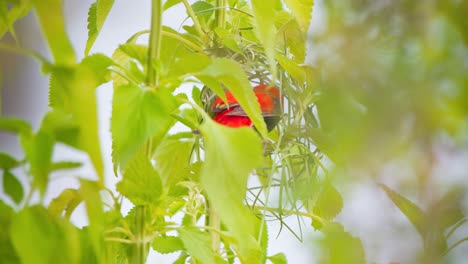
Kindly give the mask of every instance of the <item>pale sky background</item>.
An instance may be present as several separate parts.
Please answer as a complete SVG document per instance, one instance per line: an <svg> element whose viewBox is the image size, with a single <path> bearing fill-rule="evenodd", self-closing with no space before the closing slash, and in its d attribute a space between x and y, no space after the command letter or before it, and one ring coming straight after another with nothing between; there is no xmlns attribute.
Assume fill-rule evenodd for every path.
<svg viewBox="0 0 468 264"><path fill-rule="evenodd" d="M376 185L376 181L361 177L350 186L346 184L337 185L345 200L343 210L338 217L338 221L344 225L346 230L361 238L365 247L368 262L385 263L393 262L411 263L414 258L414 251L421 249L422 245L418 235L407 220ZM3 101L2 110L4 115L21 117L31 122L36 129L47 108L48 77L40 74L40 65L32 59L4 53L0 53L2 71ZM133 33L148 28L150 19L150 0L131 1L127 0L116 0L113 8L91 52L100 52L110 56L118 45L125 42ZM317 263L319 251L315 242L322 235L308 226L311 220L305 219L303 244L285 229L276 240L279 225L270 224L270 238L269 255L284 252L287 256L289 263ZM434 176L442 189L455 184L467 186L468 158L468 149L452 151L453 145L448 139L441 138L436 145L437 155ZM54 198L65 188L79 187L75 176L94 178L91 165L85 155L64 146L57 146L54 157L57 160L82 160L86 165L72 172L55 174L46 196L46 203ZM65 14L69 35L79 60L82 58L87 36L87 12L92 0L65 0ZM99 120L102 149L105 160L106 183L113 190L118 180L113 176L110 155L111 148L110 123L112 88L109 83L98 89ZM21 44L48 56L48 51L39 32L35 15L30 15L16 24ZM378 174L376 178L392 187L397 186L414 174L404 162L397 160L388 163ZM185 10L180 5L165 13L162 23L177 29L186 17ZM14 136L0 134L1 149L20 157L20 149ZM323 1L316 1L310 33L316 32L322 29L325 14L320 7ZM454 249L452 263L467 263L468 242ZM179 254L161 255L151 252L147 263L171 263ZM79 226L88 224L82 204L72 216L72 221ZM287 221L297 231L296 217L289 217ZM461 238L461 234L468 234L468 228L464 227L454 239ZM342 177L351 177L367 172L354 172ZM7 200L4 194L0 192L0 198ZM309 58L313 63L313 54L309 54ZM130 209L128 203L125 210Z"/></svg>

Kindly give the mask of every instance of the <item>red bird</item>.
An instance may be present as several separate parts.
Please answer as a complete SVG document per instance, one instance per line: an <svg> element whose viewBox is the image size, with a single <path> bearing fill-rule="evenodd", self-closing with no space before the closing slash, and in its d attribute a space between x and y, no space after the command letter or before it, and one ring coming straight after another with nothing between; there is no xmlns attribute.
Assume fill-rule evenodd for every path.
<svg viewBox="0 0 468 264"><path fill-rule="evenodd" d="M214 113L214 121L220 124L236 128L245 126L250 127L252 126L252 122L231 92L225 92L227 104L219 97L216 98L211 106L211 112ZM273 86L268 87L265 83L254 87L254 92L260 105L260 106L268 131L271 131L278 123L281 117L281 97L278 88Z"/></svg>

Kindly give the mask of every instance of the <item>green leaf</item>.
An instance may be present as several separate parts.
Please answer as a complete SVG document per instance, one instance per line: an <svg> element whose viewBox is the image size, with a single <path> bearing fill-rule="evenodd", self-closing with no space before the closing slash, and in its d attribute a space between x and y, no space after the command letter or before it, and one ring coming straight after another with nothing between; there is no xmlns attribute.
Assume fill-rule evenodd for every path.
<svg viewBox="0 0 468 264"><path fill-rule="evenodd" d="M108 67L114 62L103 54L94 54L83 59L81 63L73 68L65 68L61 67L53 69L50 85L50 90L51 106L55 109L62 111L62 116L55 116L52 127L56 128L58 139L70 144L75 144L78 148L87 152L100 179L103 180L103 164L100 147L98 131L98 123L96 97L96 88L100 85L108 80ZM73 126L76 125L79 131ZM76 132L79 132L77 137Z"/></svg>
<svg viewBox="0 0 468 264"><path fill-rule="evenodd" d="M206 118L200 128L205 140L205 163L202 169L201 176L201 183L207 193L210 203L219 215L221 220L239 243L240 253L247 263L256 263L261 257L261 251L257 242L253 240L255 236L255 227L252 225L256 220L255 216L246 207L243 203L246 192L247 179L252 170L262 164L263 159L261 139L254 130L247 128L240 128L236 129L223 126L216 123L210 119Z"/></svg>
<svg viewBox="0 0 468 264"><path fill-rule="evenodd" d="M10 233L10 227L12 223L12 218L14 217L14 213L13 209L8 206L2 201L0 199L0 225L2 228L2 232L0 232L0 256L3 263L7 264L11 264L20 263L20 261L14 248L13 247L11 238Z"/></svg>
<svg viewBox="0 0 468 264"><path fill-rule="evenodd" d="M292 12L305 35L307 32L311 21L312 15L312 9L314 2L313 0L285 0L285 2L288 7Z"/></svg>
<svg viewBox="0 0 468 264"><path fill-rule="evenodd" d="M163 178L166 186L172 186L187 177L186 172L189 165L190 158L194 143L193 141L184 141L167 138L163 140L156 150L154 155L154 159L157 165L156 169Z"/></svg>
<svg viewBox="0 0 468 264"><path fill-rule="evenodd" d="M331 184L327 182L323 187L314 206L313 213L327 220L331 220L337 216L343 207L343 200L340 194ZM313 225L316 229L321 228L314 220Z"/></svg>
<svg viewBox="0 0 468 264"><path fill-rule="evenodd" d="M191 5L191 6L194 12L200 20L204 22L202 23L207 23L211 16L213 15L214 11L214 6L204 1L198 1Z"/></svg>
<svg viewBox="0 0 468 264"><path fill-rule="evenodd" d="M28 264L69 263L72 264L79 263L80 255L80 246L79 235L77 229L67 221L62 218L50 216L44 208L40 206L33 206L35 207L26 208L13 218L10 233L11 239L18 255L21 260L21 263Z"/></svg>
<svg viewBox="0 0 468 264"><path fill-rule="evenodd" d="M8 170L17 167L20 163L21 162L17 160L13 157L5 153L1 152L0 153L0 168L4 170Z"/></svg>
<svg viewBox="0 0 468 264"><path fill-rule="evenodd" d="M195 75L198 78L213 90L217 95L224 97L224 91L217 85L213 86L215 80L219 81L228 88L244 110L251 119L256 128L262 135L266 135L267 131L265 123L261 113L260 107L251 85L249 82L246 74L238 63L232 60L223 58L221 59L216 59L207 67Z"/></svg>
<svg viewBox="0 0 468 264"><path fill-rule="evenodd" d="M274 80L276 80L277 75L276 70L276 63L274 59L276 43L276 31L275 24L276 6L275 1L269 0L252 0L252 6L254 15L255 27L256 32L259 39L262 44L263 44L266 56L270 65L270 70Z"/></svg>
<svg viewBox="0 0 468 264"><path fill-rule="evenodd" d="M298 24L296 20L292 19L280 27L277 34L277 39L278 43L282 43L284 47L280 49L289 51L289 53L293 55L295 60L299 62L304 62L306 54L306 38L304 33L300 29Z"/></svg>
<svg viewBox="0 0 468 264"><path fill-rule="evenodd" d="M114 0L98 0L90 6L88 13L88 39L86 45L85 51L85 55L87 56L95 41L100 32L101 29L114 3Z"/></svg>
<svg viewBox="0 0 468 264"><path fill-rule="evenodd" d="M181 238L173 236L159 236L154 239L152 244L152 248L156 251L162 254L166 254L171 253L185 249L182 241Z"/></svg>
<svg viewBox="0 0 468 264"><path fill-rule="evenodd" d="M198 260L202 263L211 264L216 264L216 260L214 256L214 253L211 247L211 241L208 233L204 232L192 227L184 227L178 229L179 237L183 242L184 246L191 256Z"/></svg>
<svg viewBox="0 0 468 264"><path fill-rule="evenodd" d="M73 65L75 62L75 56L73 48L66 33L65 24L62 9L62 0L32 0L43 32L47 40L56 64L61 65Z"/></svg>
<svg viewBox="0 0 468 264"><path fill-rule="evenodd" d="M36 188L37 187L39 191L41 196L45 193L47 187L51 165L52 156L53 152L54 141L53 136L46 132L39 130L38 133L30 138L23 140L23 147L28 161L30 165L30 172L34 178L33 182Z"/></svg>
<svg viewBox="0 0 468 264"><path fill-rule="evenodd" d="M99 191L102 190L101 182L98 182L81 179L80 182L81 185L79 191L79 195L83 200L85 204L89 223L89 233L91 245L94 250L94 255L100 260L103 253L104 237L103 230L105 226L105 217L103 207L102 199L100 195Z"/></svg>
<svg viewBox="0 0 468 264"><path fill-rule="evenodd" d="M137 60L140 64L144 66L147 64L147 60L148 48L147 46L136 44L131 43L127 43L119 46L119 49L122 51L131 58L133 58Z"/></svg>
<svg viewBox="0 0 468 264"><path fill-rule="evenodd" d="M53 216L57 216L61 215L64 210L65 212L65 218L69 219L74 210L81 202L82 198L78 190L74 189L66 189L61 192L59 196L53 199L50 203L48 207L49 214Z"/></svg>
<svg viewBox="0 0 468 264"><path fill-rule="evenodd" d="M163 9L164 11L182 2L182 0L167 0L164 2Z"/></svg>
<svg viewBox="0 0 468 264"><path fill-rule="evenodd" d="M47 112L43 120L42 121L40 130L50 132L48 133L52 134L55 140L69 145L76 148L79 148L79 126L78 124L71 114L68 114L61 110L57 106L57 108Z"/></svg>
<svg viewBox="0 0 468 264"><path fill-rule="evenodd" d="M425 213L419 207L409 200L399 194L393 190L383 184L378 185L386 192L388 196L393 202L408 219L413 225L419 233L423 239L425 238L427 231L426 221L427 217Z"/></svg>
<svg viewBox="0 0 468 264"><path fill-rule="evenodd" d="M16 118L0 117L0 130L17 134L23 134L28 135L32 134L32 129L30 125L25 121L21 119Z"/></svg>
<svg viewBox="0 0 468 264"><path fill-rule="evenodd" d="M286 256L282 253L277 253L279 254L276 254L267 258L274 264L287 264L287 260Z"/></svg>
<svg viewBox="0 0 468 264"><path fill-rule="evenodd" d="M135 205L141 205L154 204L159 202L162 192L162 182L159 175L151 164L148 158L143 151L139 151L129 162L124 171L122 180L117 185L118 191L125 196Z"/></svg>
<svg viewBox="0 0 468 264"><path fill-rule="evenodd" d="M23 198L24 193L23 188L21 184L14 174L7 170L3 172L3 189L7 195L11 197L13 201L17 204L19 204Z"/></svg>
<svg viewBox="0 0 468 264"><path fill-rule="evenodd" d="M364 249L361 241L358 237L354 237L349 233L344 231L344 227L337 223L330 223L325 226L322 231L325 236L322 242L322 245L329 253L325 261L319 262L322 263L337 264L360 263L366 263Z"/></svg>
<svg viewBox="0 0 468 264"><path fill-rule="evenodd" d="M132 84L117 86L114 92L111 127L113 142L113 154L114 162L124 168L129 159L139 150L141 149L145 142L155 134L164 136L173 124L174 120L170 115L177 107L176 101L173 95L165 89L161 89L156 92L142 88ZM162 138L154 138L153 145L157 146L157 141L163 139Z"/></svg>

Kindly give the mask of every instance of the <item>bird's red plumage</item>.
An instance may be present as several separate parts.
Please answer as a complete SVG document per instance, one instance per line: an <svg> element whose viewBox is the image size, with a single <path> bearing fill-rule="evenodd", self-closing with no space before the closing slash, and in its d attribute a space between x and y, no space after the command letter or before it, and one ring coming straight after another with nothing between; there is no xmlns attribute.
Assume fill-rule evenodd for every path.
<svg viewBox="0 0 468 264"><path fill-rule="evenodd" d="M245 126L252 127L252 122L250 119L240 106L237 100L229 90L225 93L227 105L220 97L216 98L211 107L212 112L215 113L214 119L217 123L236 128ZM254 92L260 105L261 110L266 122L273 120L274 124L267 124L270 130L274 127L279 119L281 106L280 105L280 93L277 87L271 86L270 87L264 84L260 84L254 88Z"/></svg>

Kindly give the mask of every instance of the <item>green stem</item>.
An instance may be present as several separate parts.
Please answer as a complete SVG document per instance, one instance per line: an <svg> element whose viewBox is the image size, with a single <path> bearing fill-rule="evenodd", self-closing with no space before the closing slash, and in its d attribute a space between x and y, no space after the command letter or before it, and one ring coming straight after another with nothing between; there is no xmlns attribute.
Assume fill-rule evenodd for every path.
<svg viewBox="0 0 468 264"><path fill-rule="evenodd" d="M189 48L193 49L195 51L202 51L203 49L202 47L191 41L177 34L171 32L165 31L164 28L161 32L161 36L166 36L177 40ZM147 34L151 32L148 30L143 30L136 33L131 37L129 39L126 43L133 43L139 37L144 34Z"/></svg>
<svg viewBox="0 0 468 264"><path fill-rule="evenodd" d="M264 206L248 206L251 208L258 210L260 210L272 212L284 214L290 214L295 215L308 217L315 221L320 222L320 224L325 225L328 221L314 214L293 210L281 209L281 213L279 209L275 208L268 207Z"/></svg>
<svg viewBox="0 0 468 264"><path fill-rule="evenodd" d="M154 61L159 63L161 44L162 20L162 0L152 0L151 15L151 26L150 31L148 52L147 69L147 84L150 89L157 90L158 83L159 81L158 70L152 66ZM142 205L138 205L135 209L135 215L134 222L135 226L134 230L135 238L135 243L132 263L137 264L145 264L147 253L149 249L147 241L145 239L146 236L145 231L145 223L148 206ZM146 148L146 153L149 160L152 156L152 142L151 138L147 141Z"/></svg>
<svg viewBox="0 0 468 264"><path fill-rule="evenodd" d="M220 235L218 232L212 231L215 230L219 230L221 226L220 220L218 215L212 205L209 208L209 223L211 228L214 229L210 231L212 246L213 251L217 254L219 252L220 248Z"/></svg>
<svg viewBox="0 0 468 264"><path fill-rule="evenodd" d="M443 256L447 255L450 251L462 243L468 241L468 237L465 237L461 239L448 248L442 255Z"/></svg>
<svg viewBox="0 0 468 264"><path fill-rule="evenodd" d="M225 23L226 9L227 5L228 7L227 0L217 0L216 5L215 18L216 24L218 28L225 28ZM220 43L219 39L218 39L215 34L214 44L215 46L219 44L221 44Z"/></svg>
<svg viewBox="0 0 468 264"><path fill-rule="evenodd" d="M200 23L196 15L187 0L182 0L183 3L186 9L194 24L196 30L202 39L203 40L205 39L206 35L202 28Z"/></svg>
<svg viewBox="0 0 468 264"><path fill-rule="evenodd" d="M218 28L225 28L225 21L226 13L226 9L228 5L227 0L217 0L217 3L216 18Z"/></svg>
<svg viewBox="0 0 468 264"><path fill-rule="evenodd" d="M161 44L162 20L162 0L152 0L152 4L151 25L149 41L148 57L147 68L147 82L148 86L153 87L158 84L158 71L153 66L153 61L158 61L160 56Z"/></svg>
<svg viewBox="0 0 468 264"><path fill-rule="evenodd" d="M133 264L144 264L146 261L146 257L148 249L148 245L145 241L145 226L146 206L140 205L135 207L135 231L134 229L135 237L135 244L133 256Z"/></svg>
<svg viewBox="0 0 468 264"><path fill-rule="evenodd" d="M454 226L453 226L451 230L447 233L446 238L447 239L461 226L465 223L468 222L468 219L464 219L460 221Z"/></svg>

